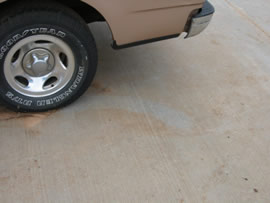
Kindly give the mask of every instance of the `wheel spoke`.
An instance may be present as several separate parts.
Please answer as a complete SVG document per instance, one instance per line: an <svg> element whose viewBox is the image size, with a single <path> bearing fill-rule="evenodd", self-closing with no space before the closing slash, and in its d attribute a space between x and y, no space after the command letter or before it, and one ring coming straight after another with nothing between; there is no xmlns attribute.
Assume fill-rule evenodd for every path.
<svg viewBox="0 0 270 203"><path fill-rule="evenodd" d="M12 74L14 77L19 76L23 76L25 75L25 71L23 69L22 65L18 59L17 61L11 64L11 70Z"/></svg>
<svg viewBox="0 0 270 203"><path fill-rule="evenodd" d="M40 92L44 91L44 85L48 78L49 77L27 77L29 84L27 88L28 91L35 92Z"/></svg>
<svg viewBox="0 0 270 203"><path fill-rule="evenodd" d="M15 60L11 63L11 72L12 72L14 76L22 76L24 73L23 66L22 68L22 63L21 63L26 52L26 47L23 47L16 52L19 52L18 56L14 59L11 60Z"/></svg>
<svg viewBox="0 0 270 203"><path fill-rule="evenodd" d="M37 45L33 42L30 42L21 47L21 51L23 55L24 55L31 50L38 47L39 46L35 46Z"/></svg>
<svg viewBox="0 0 270 203"><path fill-rule="evenodd" d="M59 81L60 80L63 79L67 73L67 69L60 59L60 58L58 55L55 61L55 65L54 69L51 74L51 76L57 77Z"/></svg>
<svg viewBox="0 0 270 203"><path fill-rule="evenodd" d="M48 50L56 56L60 54L61 52L61 50L56 44L49 42L45 43L41 43L43 44L35 43L35 46L44 48Z"/></svg>

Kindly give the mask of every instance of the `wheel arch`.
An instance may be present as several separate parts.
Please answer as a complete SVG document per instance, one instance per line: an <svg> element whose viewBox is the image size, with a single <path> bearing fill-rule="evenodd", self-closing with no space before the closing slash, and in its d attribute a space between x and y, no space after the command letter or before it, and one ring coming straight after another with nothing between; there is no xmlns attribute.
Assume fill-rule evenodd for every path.
<svg viewBox="0 0 270 203"><path fill-rule="evenodd" d="M98 0L72 0L68 1L64 0L50 0L53 1L58 2L62 4L67 6L73 10L84 19L87 23L98 22L106 22L110 30L111 35L112 39L114 39L113 32L109 16L106 13L106 9L100 4ZM0 11L9 7L12 7L12 3L13 4L22 0L0 0Z"/></svg>

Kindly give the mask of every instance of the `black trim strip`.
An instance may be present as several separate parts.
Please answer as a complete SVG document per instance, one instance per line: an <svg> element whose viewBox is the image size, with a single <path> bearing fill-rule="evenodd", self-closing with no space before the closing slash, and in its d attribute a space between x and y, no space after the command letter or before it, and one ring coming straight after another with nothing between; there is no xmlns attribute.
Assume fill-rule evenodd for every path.
<svg viewBox="0 0 270 203"><path fill-rule="evenodd" d="M159 41L166 40L179 37L181 35L179 34L175 34L173 35L165 36L151 39L149 40L145 40L131 43L118 46L115 40L114 43L113 41L112 48L117 50L122 49L128 48L136 46L138 46L151 43Z"/></svg>

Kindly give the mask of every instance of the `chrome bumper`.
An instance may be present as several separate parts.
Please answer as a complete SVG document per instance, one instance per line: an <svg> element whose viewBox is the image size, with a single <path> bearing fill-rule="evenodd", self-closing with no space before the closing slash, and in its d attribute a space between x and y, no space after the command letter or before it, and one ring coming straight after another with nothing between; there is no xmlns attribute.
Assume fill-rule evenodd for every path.
<svg viewBox="0 0 270 203"><path fill-rule="evenodd" d="M215 10L211 3L208 2L210 1L206 1L203 7L199 13L192 17L191 23L189 29L187 33L188 33L186 37L184 38L189 38L197 35L201 33L202 31L206 29L206 28L209 24L212 18L215 11Z"/></svg>

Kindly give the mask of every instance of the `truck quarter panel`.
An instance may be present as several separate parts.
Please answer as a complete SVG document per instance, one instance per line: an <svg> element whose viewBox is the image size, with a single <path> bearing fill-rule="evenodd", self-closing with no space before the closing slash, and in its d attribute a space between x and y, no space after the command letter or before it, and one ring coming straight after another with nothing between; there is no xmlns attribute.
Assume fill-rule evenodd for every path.
<svg viewBox="0 0 270 203"><path fill-rule="evenodd" d="M107 21L111 29L114 39L118 46L144 40L183 33L188 17L193 10L201 8L205 0L109 0L82 0L87 3L99 11Z"/></svg>

